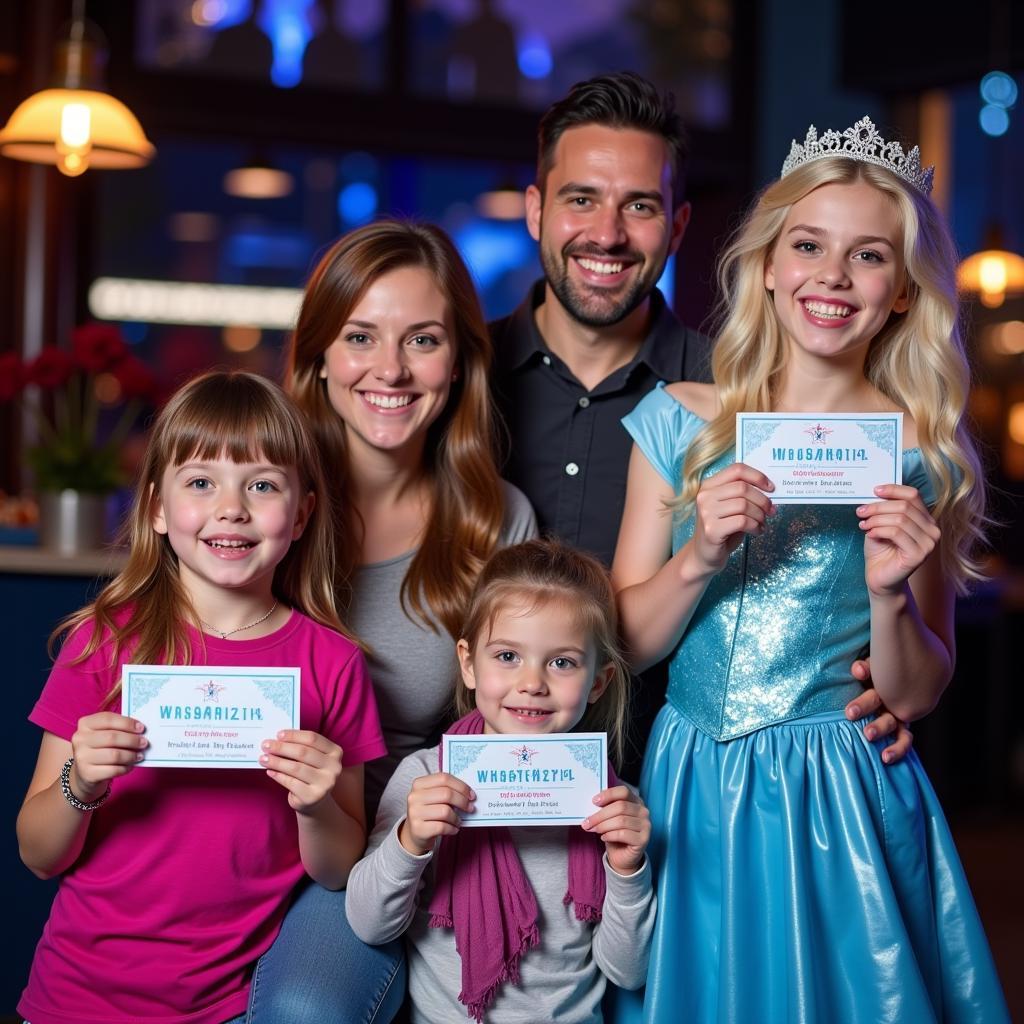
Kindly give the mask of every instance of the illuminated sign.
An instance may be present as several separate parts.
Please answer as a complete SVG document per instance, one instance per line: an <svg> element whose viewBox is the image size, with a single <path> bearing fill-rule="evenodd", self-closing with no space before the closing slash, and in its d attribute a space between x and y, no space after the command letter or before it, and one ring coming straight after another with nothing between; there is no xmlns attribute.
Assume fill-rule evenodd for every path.
<svg viewBox="0 0 1024 1024"><path fill-rule="evenodd" d="M246 326L269 329L291 330L295 324L302 295L302 289L278 288L101 277L89 287L88 302L90 311L97 319L149 323L213 326Z"/></svg>

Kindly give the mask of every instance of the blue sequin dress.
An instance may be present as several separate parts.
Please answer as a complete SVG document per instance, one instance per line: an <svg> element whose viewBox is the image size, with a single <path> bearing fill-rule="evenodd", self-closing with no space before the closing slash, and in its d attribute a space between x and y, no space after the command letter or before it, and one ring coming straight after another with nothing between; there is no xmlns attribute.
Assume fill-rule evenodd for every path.
<svg viewBox="0 0 1024 1024"><path fill-rule="evenodd" d="M869 639L869 605L864 579L863 538L852 506L781 506L761 537L747 538L708 587L670 664L668 695L648 743L640 787L653 818L651 847L659 907L646 991L616 994L611 1021L718 1024L1001 1022L1009 1019L987 944L948 826L916 754L887 767L859 724L846 721L842 709L861 689L848 670ZM704 422L658 387L623 422L654 468L677 489L686 448ZM903 478L931 504L934 494L919 451L904 452ZM692 536L693 518L673 528L674 552ZM713 473L734 461L729 452L710 469Z"/></svg>

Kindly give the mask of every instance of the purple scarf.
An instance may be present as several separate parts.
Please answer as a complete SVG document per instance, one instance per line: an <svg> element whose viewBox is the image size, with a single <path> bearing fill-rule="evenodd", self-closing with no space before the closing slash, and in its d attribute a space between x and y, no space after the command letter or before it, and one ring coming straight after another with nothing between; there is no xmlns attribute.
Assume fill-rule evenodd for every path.
<svg viewBox="0 0 1024 1024"><path fill-rule="evenodd" d="M519 963L524 953L539 943L537 903L507 827L462 829L454 836L443 836L437 853L434 892L429 905L430 927L454 928L457 950L462 962L462 989L458 998L468 1008L468 1015L480 1023L503 982L519 982ZM574 826L568 829L568 887L563 903L573 903L577 920L599 921L605 895L605 879L602 861L604 845L600 838ZM476 709L446 730L454 734L479 734L484 732L484 720ZM609 786L618 784L609 764Z"/></svg>

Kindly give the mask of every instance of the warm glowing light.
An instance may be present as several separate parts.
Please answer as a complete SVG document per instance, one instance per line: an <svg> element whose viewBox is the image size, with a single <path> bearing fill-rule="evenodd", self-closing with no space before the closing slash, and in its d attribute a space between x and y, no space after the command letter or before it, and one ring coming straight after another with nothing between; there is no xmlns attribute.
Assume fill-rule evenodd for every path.
<svg viewBox="0 0 1024 1024"><path fill-rule="evenodd" d="M215 240L220 234L220 219L213 214L197 211L183 211L173 214L168 221L168 235L177 242L196 243L209 242Z"/></svg>
<svg viewBox="0 0 1024 1024"><path fill-rule="evenodd" d="M85 155L79 152L69 152L61 155L56 165L59 171L70 177L74 177L83 173L88 167L88 161Z"/></svg>
<svg viewBox="0 0 1024 1024"><path fill-rule="evenodd" d="M979 280L983 297L1005 294L1007 279L1007 272L1004 262L1000 257L988 256L982 260L979 269Z"/></svg>
<svg viewBox="0 0 1024 1024"><path fill-rule="evenodd" d="M989 249L972 255L962 262L958 270L958 283L961 289L977 293L985 307L996 308L1002 304L1007 293L1016 293L1024 290L1024 258L1012 252L996 249Z"/></svg>
<svg viewBox="0 0 1024 1024"><path fill-rule="evenodd" d="M122 385L112 373L103 372L96 377L94 385L94 395L100 403L108 405L116 404L120 400L122 393Z"/></svg>
<svg viewBox="0 0 1024 1024"><path fill-rule="evenodd" d="M87 104L75 102L66 104L61 113L60 130L60 142L69 149L81 149L90 144L90 132L91 112Z"/></svg>
<svg viewBox="0 0 1024 1024"><path fill-rule="evenodd" d="M102 277L96 280L89 288L88 305L91 313L99 319L145 323L166 323L209 326L239 325L267 329L289 330L294 327L302 295L301 289L191 283Z"/></svg>
<svg viewBox="0 0 1024 1024"><path fill-rule="evenodd" d="M259 328L247 325L230 325L223 328L222 339L224 345L228 350L239 353L251 351L260 345L262 333Z"/></svg>
<svg viewBox="0 0 1024 1024"><path fill-rule="evenodd" d="M505 188L501 188L483 193L477 198L477 208L484 217L501 220L522 220L525 215L525 197L523 192L517 189Z"/></svg>
<svg viewBox="0 0 1024 1024"><path fill-rule="evenodd" d="M224 18L227 12L227 4L221 0L194 0L191 7L191 16L194 24L198 26L207 27L217 24Z"/></svg>
<svg viewBox="0 0 1024 1024"><path fill-rule="evenodd" d="M90 90L54 88L44 90L29 97L16 108L0 134L0 153L11 158L45 164L56 164L67 174L69 162L74 168L73 173L80 173L86 166L103 169L124 169L144 166L153 158L155 151L134 115L120 101L105 93ZM72 154L79 158L70 162Z"/></svg>
<svg viewBox="0 0 1024 1024"><path fill-rule="evenodd" d="M88 167L91 148L91 112L89 107L82 103L67 103L61 112L60 133L55 145L58 156L56 167L65 175L74 177L83 173Z"/></svg>
<svg viewBox="0 0 1024 1024"><path fill-rule="evenodd" d="M223 181L223 186L226 193L237 197L253 199L264 199L279 198L290 194L294 186L292 174L267 166L253 165L234 169L226 174Z"/></svg>
<svg viewBox="0 0 1024 1024"><path fill-rule="evenodd" d="M984 337L991 350L1000 355L1014 356L1024 353L1024 321L1016 320L992 325L984 330Z"/></svg>
<svg viewBox="0 0 1024 1024"><path fill-rule="evenodd" d="M68 34L58 43L55 87L44 89L31 95L16 107L0 133L0 154L10 158L36 163L55 164L62 173L75 176L89 168L130 168L143 166L153 158L155 151L135 117L125 105L101 89L100 72L107 54L88 29L84 14L85 0L74 0Z"/></svg>
<svg viewBox="0 0 1024 1024"><path fill-rule="evenodd" d="M1017 402L1012 405L1009 410L1008 423L1008 430L1011 440L1020 445L1024 445L1024 402Z"/></svg>

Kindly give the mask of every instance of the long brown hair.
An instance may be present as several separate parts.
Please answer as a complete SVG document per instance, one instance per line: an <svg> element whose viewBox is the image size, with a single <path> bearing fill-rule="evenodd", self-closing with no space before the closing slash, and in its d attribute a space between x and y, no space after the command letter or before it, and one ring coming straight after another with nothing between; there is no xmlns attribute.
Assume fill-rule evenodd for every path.
<svg viewBox="0 0 1024 1024"><path fill-rule="evenodd" d="M382 220L342 236L321 260L309 278L289 353L288 388L312 422L325 466L330 466L337 531L338 585L343 608L347 608L352 598L349 580L359 563L355 509L343 499L350 472L344 422L331 405L320 373L326 352L369 287L384 274L408 266L429 270L445 297L454 323L457 376L445 408L430 428L424 450L432 504L419 547L402 582L401 604L434 630L428 611L457 639L463 609L480 567L496 547L504 515L504 498L495 455L496 420L489 389L492 349L483 314L469 272L448 236L434 225Z"/></svg>
<svg viewBox="0 0 1024 1024"><path fill-rule="evenodd" d="M613 763L618 764L623 750L627 712L630 695L630 675L619 644L616 603L607 570L593 557L553 539L533 539L500 550L484 565L470 599L460 633L472 652L478 642L486 638L503 606L511 602L524 603L531 609L559 600L573 611L596 647L598 669L611 664L613 671L609 684L594 704L589 705L578 727L580 731L605 731L608 735L609 752ZM475 693L459 681L454 702L461 717L475 708Z"/></svg>
<svg viewBox="0 0 1024 1024"><path fill-rule="evenodd" d="M275 569L273 587L275 598L349 637L336 608L334 578L334 534L318 450L302 415L277 384L254 374L243 372L211 372L191 380L172 397L154 422L136 485L132 507L122 529L122 539L130 546L127 564L92 603L66 619L54 630L53 638L92 621L93 632L79 660L83 660L111 639L111 665L130 642L132 659L139 663L186 663L190 656L186 622L203 632L197 614L180 580L177 558L166 536L154 531L153 514L165 469L194 459L207 460L224 456L236 462L266 461L297 470L302 494L312 492L316 499L306 527Z"/></svg>

